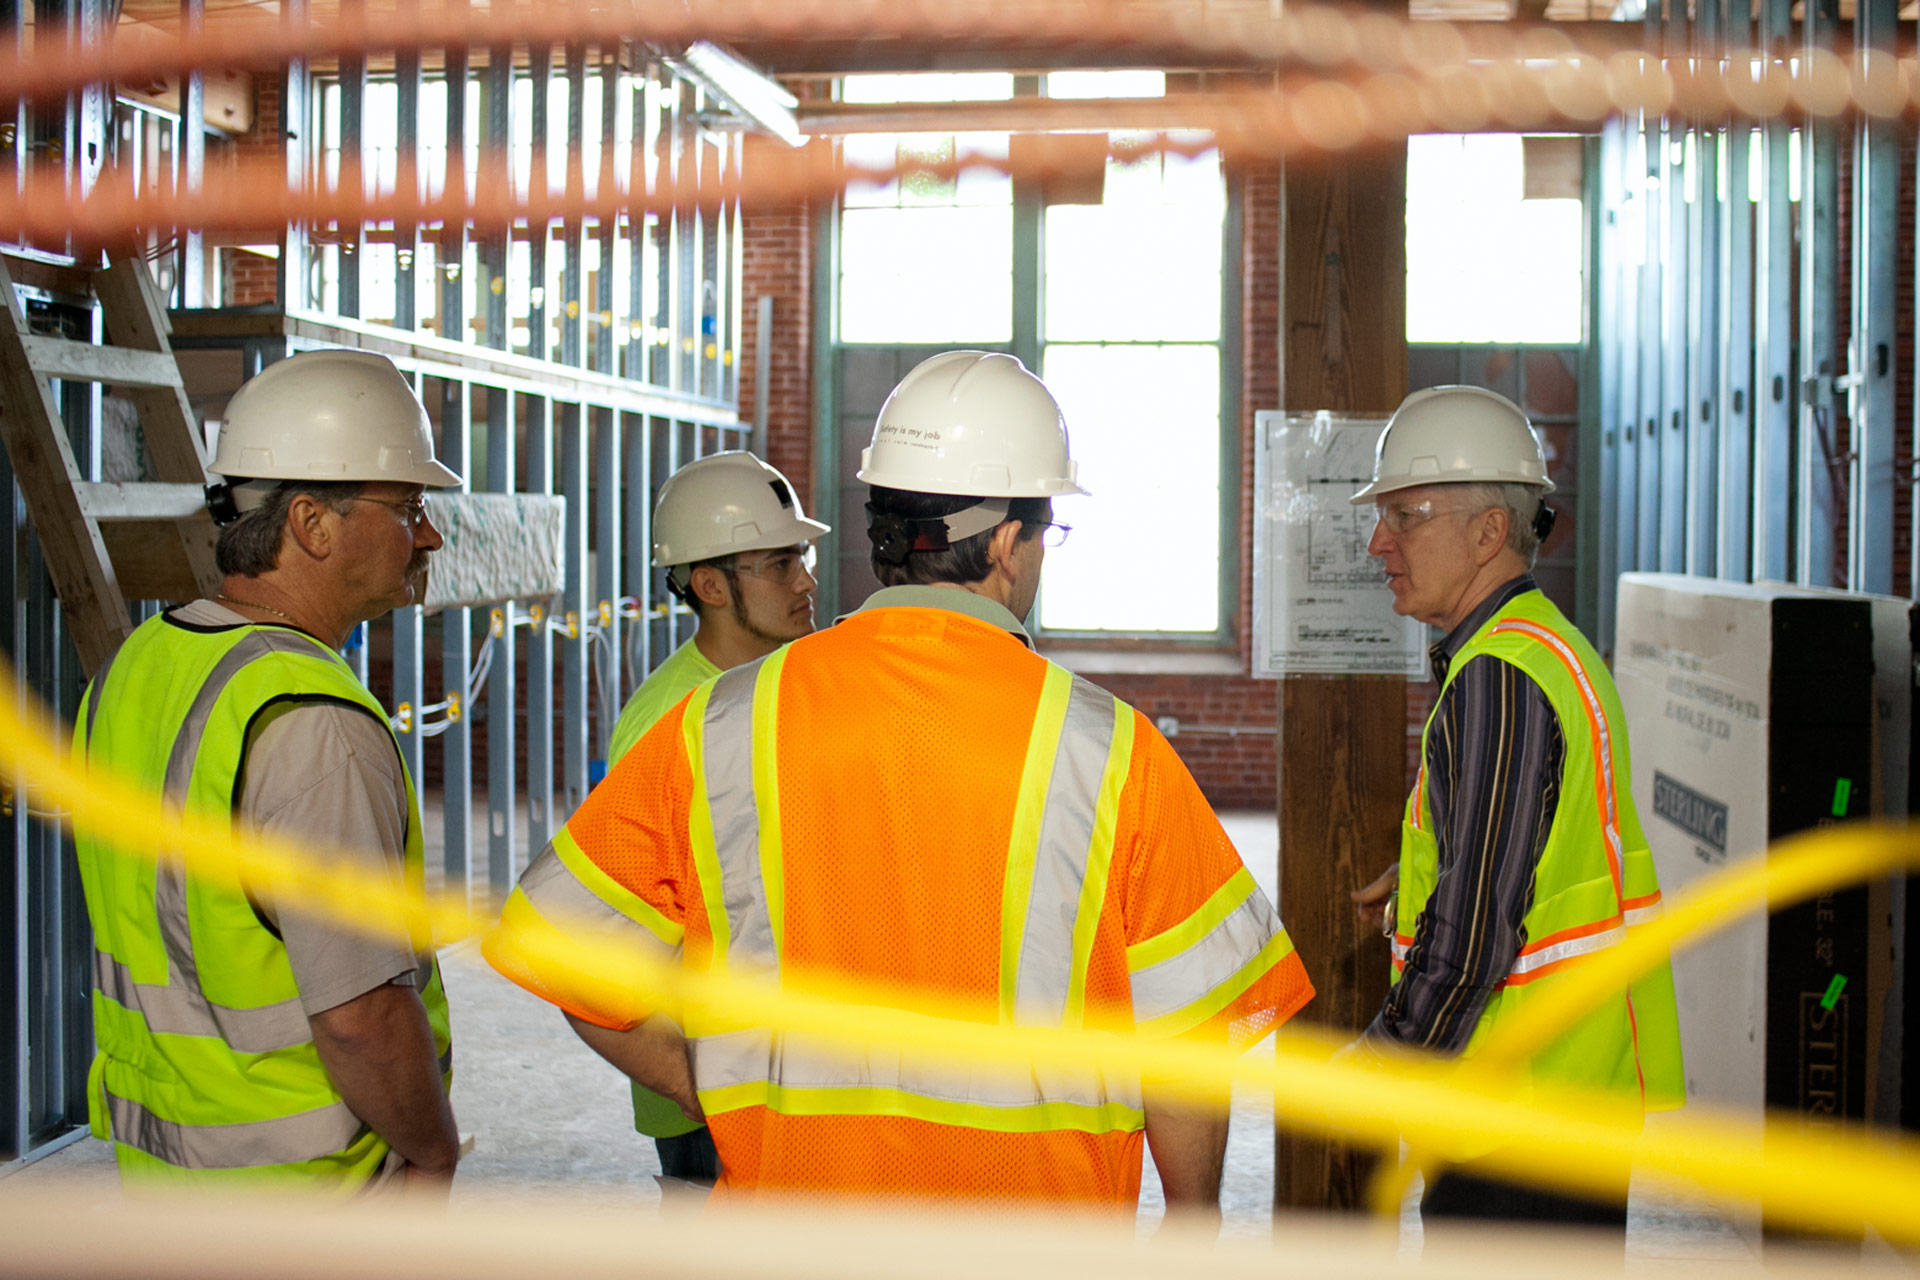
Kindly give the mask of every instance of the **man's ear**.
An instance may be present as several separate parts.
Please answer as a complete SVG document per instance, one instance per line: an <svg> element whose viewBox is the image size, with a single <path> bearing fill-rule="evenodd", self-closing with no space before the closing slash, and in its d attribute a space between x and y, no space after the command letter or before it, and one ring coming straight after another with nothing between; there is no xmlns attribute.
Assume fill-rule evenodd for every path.
<svg viewBox="0 0 1920 1280"><path fill-rule="evenodd" d="M1008 520L995 527L991 534L988 549L989 565L995 567L1010 567L1016 544L1024 526L1018 520Z"/></svg>
<svg viewBox="0 0 1920 1280"><path fill-rule="evenodd" d="M289 539L311 559L324 559L331 552L332 532L327 517L334 512L327 503L309 494L302 493L294 496L289 502L283 536L283 549Z"/></svg>
<svg viewBox="0 0 1920 1280"><path fill-rule="evenodd" d="M1475 557L1478 564L1484 565L1491 562L1506 545L1510 531L1511 514L1505 507L1492 507L1480 516L1476 536Z"/></svg>
<svg viewBox="0 0 1920 1280"><path fill-rule="evenodd" d="M701 565L693 569L688 579L689 589L692 595L702 603L712 607L725 609L730 606L732 585L725 574L712 565Z"/></svg>

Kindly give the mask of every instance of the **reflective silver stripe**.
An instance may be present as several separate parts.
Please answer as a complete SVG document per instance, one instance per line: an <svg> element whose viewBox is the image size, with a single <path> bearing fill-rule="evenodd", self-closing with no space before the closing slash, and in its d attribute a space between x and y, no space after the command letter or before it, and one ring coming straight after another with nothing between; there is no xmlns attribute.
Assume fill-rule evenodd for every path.
<svg viewBox="0 0 1920 1280"><path fill-rule="evenodd" d="M233 1124L188 1125L163 1119L140 1104L107 1092L105 1096L113 1139L181 1168L229 1169L300 1163L344 1152L366 1128L344 1102L285 1117Z"/></svg>
<svg viewBox="0 0 1920 1280"><path fill-rule="evenodd" d="M1535 951L1524 952L1517 956L1510 970L1510 975L1518 977L1563 960L1600 951L1624 941L1626 936L1625 925L1616 925L1600 932L1552 944Z"/></svg>
<svg viewBox="0 0 1920 1280"><path fill-rule="evenodd" d="M522 873L518 888L549 922L564 930L583 928L616 937L623 944L643 943L660 955L674 955L679 948L667 947L652 930L615 909L584 885L549 844Z"/></svg>
<svg viewBox="0 0 1920 1280"><path fill-rule="evenodd" d="M215 705L229 683L246 666L273 653L289 653L324 660L325 651L312 639L281 629L256 631L237 642L222 656L203 683L183 721L169 756L164 783L165 794L176 800L184 798L203 737Z"/></svg>
<svg viewBox="0 0 1920 1280"><path fill-rule="evenodd" d="M1604 708L1580 658L1565 640L1549 628L1523 618L1506 618L1496 624L1494 631L1517 631L1548 647L1557 654L1572 677L1582 699L1598 744L1595 764L1597 797L1610 870L1618 894L1623 883L1624 867L1624 848L1619 826L1615 786L1611 728Z"/></svg>
<svg viewBox="0 0 1920 1280"><path fill-rule="evenodd" d="M754 689L764 661L757 661L732 669L718 677L711 691L703 723L705 776L716 852L721 871L721 889L731 934L726 960L730 967L741 973L778 974L779 964L761 865L758 814L753 780Z"/></svg>
<svg viewBox="0 0 1920 1280"><path fill-rule="evenodd" d="M1283 925L1262 891L1256 886L1244 901L1212 929L1185 950L1130 975L1136 1021L1143 1022L1183 1009L1213 992L1255 958Z"/></svg>
<svg viewBox="0 0 1920 1280"><path fill-rule="evenodd" d="M282 630L262 630L244 637L222 656L197 693L175 739L166 768L162 794L177 805L184 805L204 734L218 699L238 672L257 659L278 652L320 657L322 652L313 640ZM156 861L156 904L159 926L169 963L168 986L200 988L188 917L185 871L177 855L164 851Z"/></svg>
<svg viewBox="0 0 1920 1280"><path fill-rule="evenodd" d="M1076 676L1070 690L1042 818L1015 982L1014 1019L1017 1024L1057 1026L1063 1023L1072 976L1074 929L1087 868L1100 789L1113 739L1115 710L1114 696Z"/></svg>
<svg viewBox="0 0 1920 1280"><path fill-rule="evenodd" d="M1660 918L1664 909L1660 900L1645 906L1629 909L1624 912L1624 920L1627 926L1636 927L1650 923Z"/></svg>
<svg viewBox="0 0 1920 1280"><path fill-rule="evenodd" d="M1029 1064L1002 1070L947 1061L936 1055L919 1056L911 1050L877 1047L863 1053L802 1036L751 1030L694 1038L688 1044L697 1090L707 1091L766 1082L790 1089L861 1090L895 1090L943 1102L1006 1109L1062 1104L1094 1107L1115 1104L1135 1109L1142 1107L1137 1079L1107 1077L1093 1065L1077 1069Z"/></svg>
<svg viewBox="0 0 1920 1280"><path fill-rule="evenodd" d="M134 981L130 970L104 951L94 951L94 983L102 993L125 1008L139 1012L152 1033L216 1037L238 1053L265 1053L310 1043L312 1035L310 1022L298 998L254 1008L235 1008L212 1004L196 986L144 984Z"/></svg>

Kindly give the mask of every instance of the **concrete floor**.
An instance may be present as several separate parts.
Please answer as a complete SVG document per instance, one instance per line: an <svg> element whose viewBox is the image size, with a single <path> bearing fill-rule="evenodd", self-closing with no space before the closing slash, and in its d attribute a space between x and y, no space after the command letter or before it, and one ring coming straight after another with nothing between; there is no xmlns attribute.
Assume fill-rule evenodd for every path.
<svg viewBox="0 0 1920 1280"><path fill-rule="evenodd" d="M456 1035L455 1111L462 1131L474 1140L455 1183L455 1201L549 1193L580 1207L624 1208L650 1215L662 1207L653 1145L632 1131L626 1082L573 1035L556 1011L492 973L471 942L450 948L442 956ZM1629 1257L1648 1265L1746 1261L1756 1256L1739 1232L1718 1212L1637 1188L1630 1208ZM1225 1236L1265 1238L1272 1228L1273 1110L1271 1098L1245 1091L1235 1097L1222 1197ZM111 1157L106 1145L88 1137L18 1171L6 1180L9 1187L65 1178L107 1197L116 1194ZM1222 817L1255 877L1272 895L1277 877L1277 833L1271 813L1234 813ZM1149 1158L1140 1205L1141 1227L1157 1223L1164 1208ZM1417 1253L1420 1239L1419 1217L1411 1199L1402 1216L1402 1250ZM1254 1051L1271 1050L1270 1038Z"/></svg>

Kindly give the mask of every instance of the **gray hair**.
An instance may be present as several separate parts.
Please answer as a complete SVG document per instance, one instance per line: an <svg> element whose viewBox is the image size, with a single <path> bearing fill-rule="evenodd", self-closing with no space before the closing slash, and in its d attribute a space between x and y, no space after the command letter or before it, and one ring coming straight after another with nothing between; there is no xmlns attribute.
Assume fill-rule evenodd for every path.
<svg viewBox="0 0 1920 1280"><path fill-rule="evenodd" d="M1517 555L1531 568L1537 556L1539 540L1534 530L1534 521L1544 502L1544 496L1538 486L1514 483L1501 484L1484 483L1460 485L1463 509L1477 512L1501 508L1507 512L1509 524L1506 547Z"/></svg>
<svg viewBox="0 0 1920 1280"><path fill-rule="evenodd" d="M216 545L216 564L222 575L255 577L273 570L277 565L291 501L300 494L307 494L339 511L348 503L359 497L365 487L364 481L344 482L288 482L271 490L262 504L246 512L237 520L220 529Z"/></svg>

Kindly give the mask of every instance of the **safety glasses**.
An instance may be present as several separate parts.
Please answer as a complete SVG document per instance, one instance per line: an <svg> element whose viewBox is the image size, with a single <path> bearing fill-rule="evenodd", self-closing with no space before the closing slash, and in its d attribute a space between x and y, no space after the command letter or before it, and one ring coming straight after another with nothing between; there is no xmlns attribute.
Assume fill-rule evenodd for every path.
<svg viewBox="0 0 1920 1280"><path fill-rule="evenodd" d="M811 576L814 572L817 561L817 550L809 544L804 550L780 550L751 559L736 559L732 565L727 567L728 572L744 574L778 585L791 586L803 571Z"/></svg>
<svg viewBox="0 0 1920 1280"><path fill-rule="evenodd" d="M390 508L402 513L409 527L416 530L426 522L428 513L424 495L418 495L404 502L400 502L364 497L355 498L354 501L372 503Z"/></svg>
<svg viewBox="0 0 1920 1280"><path fill-rule="evenodd" d="M1471 513L1469 508L1438 504L1430 498L1415 502L1404 502L1388 498L1376 503L1376 522L1395 536L1403 535L1443 515Z"/></svg>

